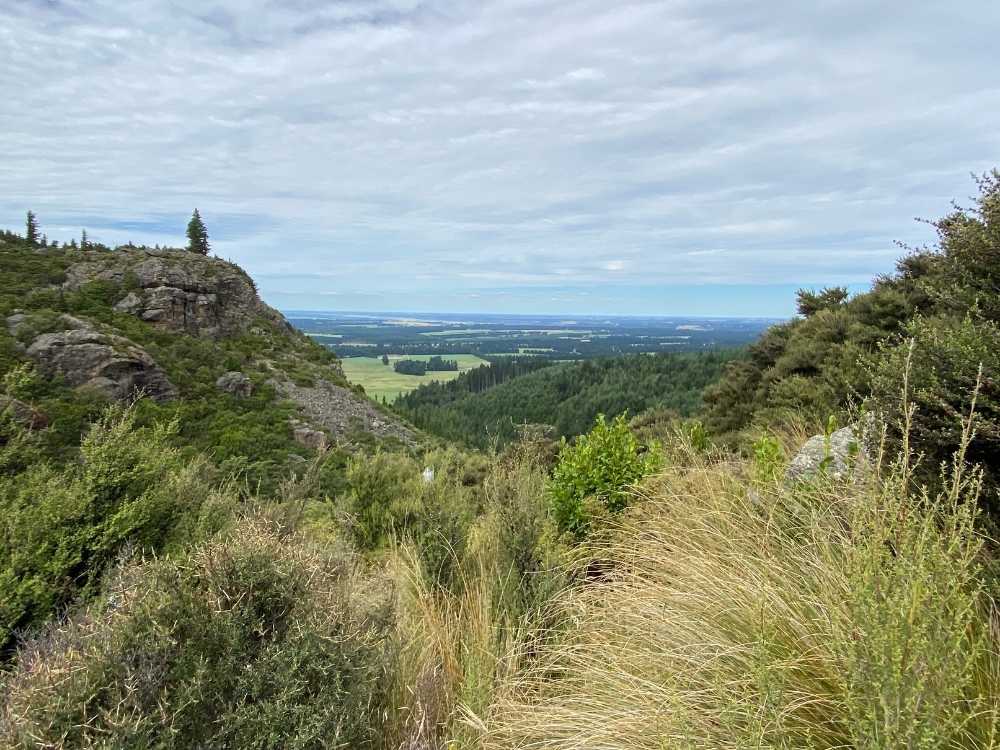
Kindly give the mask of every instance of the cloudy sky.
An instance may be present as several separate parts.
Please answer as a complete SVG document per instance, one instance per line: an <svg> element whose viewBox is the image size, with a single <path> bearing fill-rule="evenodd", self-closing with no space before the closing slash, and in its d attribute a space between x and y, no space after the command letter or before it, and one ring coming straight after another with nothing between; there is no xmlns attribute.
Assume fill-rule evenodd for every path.
<svg viewBox="0 0 1000 750"><path fill-rule="evenodd" d="M96 240L179 244L192 207L202 210L217 254L237 260L256 277L266 299L283 308L455 311L781 315L791 312L794 287L830 283L859 285L892 268L897 242L930 242L933 234L913 217L936 217L974 192L969 174L1000 165L1000 85L995 58L1000 3L909 0L661 0L426 0L150 0L0 0L0 225L20 229L25 209L33 208L50 238L70 239L84 226Z"/></svg>

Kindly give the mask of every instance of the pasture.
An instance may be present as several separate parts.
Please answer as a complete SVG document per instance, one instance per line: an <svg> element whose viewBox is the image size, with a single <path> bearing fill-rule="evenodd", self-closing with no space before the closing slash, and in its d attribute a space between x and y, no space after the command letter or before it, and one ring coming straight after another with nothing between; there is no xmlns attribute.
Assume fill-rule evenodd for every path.
<svg viewBox="0 0 1000 750"><path fill-rule="evenodd" d="M434 381L444 382L456 378L460 373L487 363L486 360L470 354L443 354L445 359L458 361L459 371L430 372L422 376L401 374L394 371L393 363L400 359L409 359L427 361L433 355L389 355L390 365L383 365L381 357L348 357L341 360L344 374L351 383L362 385L369 396L379 401L383 399L391 403L400 395L411 391L424 384Z"/></svg>

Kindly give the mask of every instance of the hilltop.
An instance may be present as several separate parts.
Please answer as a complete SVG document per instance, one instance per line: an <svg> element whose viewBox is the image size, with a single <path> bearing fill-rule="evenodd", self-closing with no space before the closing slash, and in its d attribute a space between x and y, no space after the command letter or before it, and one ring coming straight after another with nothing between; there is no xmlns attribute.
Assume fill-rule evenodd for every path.
<svg viewBox="0 0 1000 750"><path fill-rule="evenodd" d="M252 278L232 262L180 250L123 246L112 251L32 246L12 234L0 238L0 263L6 271L0 294L0 363L5 371L29 364L44 380L33 407L58 430L66 448L107 401L127 402L145 394L140 410L145 420L182 416L182 436L224 461L231 457L249 461L253 477L271 482L314 450L335 444L346 446L373 438L413 444L415 433L348 386L336 356L298 331L278 312L261 301Z"/></svg>

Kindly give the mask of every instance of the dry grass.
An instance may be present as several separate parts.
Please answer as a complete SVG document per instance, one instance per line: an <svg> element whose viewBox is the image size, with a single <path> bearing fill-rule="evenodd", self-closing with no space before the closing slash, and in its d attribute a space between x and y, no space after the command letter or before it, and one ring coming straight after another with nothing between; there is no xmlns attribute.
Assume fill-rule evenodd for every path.
<svg viewBox="0 0 1000 750"><path fill-rule="evenodd" d="M955 476L956 490L938 498L907 495L896 476L867 485L755 486L741 478L755 473L743 465L705 464L669 470L646 487L648 499L623 518L616 531L591 552L612 565L605 579L576 586L561 597L560 610L573 625L568 635L544 645L537 657L502 686L486 718L485 748L607 749L730 748L990 748L1000 746L1000 659L996 651L996 617L982 590L979 562L982 544L974 531L976 476Z"/></svg>

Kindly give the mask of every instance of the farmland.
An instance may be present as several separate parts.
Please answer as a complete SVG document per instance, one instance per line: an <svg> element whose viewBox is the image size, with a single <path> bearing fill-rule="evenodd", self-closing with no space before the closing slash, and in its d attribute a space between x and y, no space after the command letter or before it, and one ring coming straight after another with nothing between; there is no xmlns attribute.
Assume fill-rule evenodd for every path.
<svg viewBox="0 0 1000 750"><path fill-rule="evenodd" d="M401 374L394 371L393 363L402 358L426 361L432 355L408 355L389 355L390 365L383 364L381 357L349 357L342 360L344 374L350 382L364 387L367 394L377 400L394 401L399 395L407 393L422 385L434 381L444 382L456 378L460 373L488 362L474 355L468 354L448 355L447 359L458 360L459 371L430 372L421 376Z"/></svg>
<svg viewBox="0 0 1000 750"><path fill-rule="evenodd" d="M295 311L287 311L291 323L343 358L403 355L439 355L451 357L465 353L485 358L516 354L529 354L560 360L576 360L643 352L700 351L743 346L756 339L775 320L756 318L721 318L515 315L483 314L407 314Z"/></svg>

